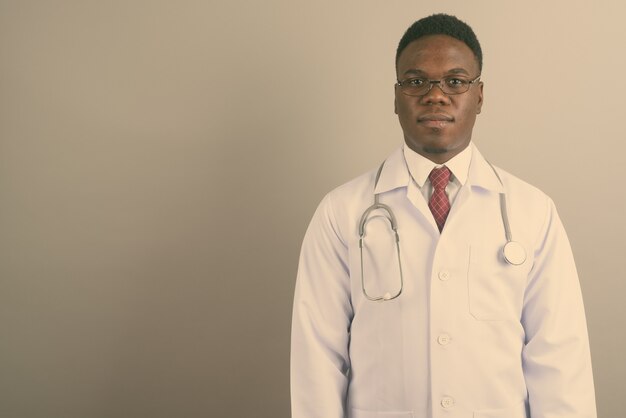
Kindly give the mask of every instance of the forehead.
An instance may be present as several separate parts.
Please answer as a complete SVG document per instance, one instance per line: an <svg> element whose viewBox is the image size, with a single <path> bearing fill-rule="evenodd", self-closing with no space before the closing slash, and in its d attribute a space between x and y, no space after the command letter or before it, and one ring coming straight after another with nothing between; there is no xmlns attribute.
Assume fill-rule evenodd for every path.
<svg viewBox="0 0 626 418"><path fill-rule="evenodd" d="M446 35L430 35L418 39L410 43L402 52L399 58L397 67L398 75L402 75L407 72L421 72L425 74L447 72L454 69L455 70L462 69L471 76L478 74L478 62L472 50L462 41Z"/></svg>

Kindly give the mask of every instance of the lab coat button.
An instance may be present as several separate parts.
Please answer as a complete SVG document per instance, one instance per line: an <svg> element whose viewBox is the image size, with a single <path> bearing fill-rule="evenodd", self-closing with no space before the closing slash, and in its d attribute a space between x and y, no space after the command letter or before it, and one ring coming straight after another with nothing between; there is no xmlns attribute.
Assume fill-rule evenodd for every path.
<svg viewBox="0 0 626 418"><path fill-rule="evenodd" d="M447 270L443 270L439 272L438 276L441 281L446 281L450 278L450 274Z"/></svg>
<svg viewBox="0 0 626 418"><path fill-rule="evenodd" d="M443 333L438 336L437 340L440 345L446 345L450 343L451 341L451 337L447 334Z"/></svg>
<svg viewBox="0 0 626 418"><path fill-rule="evenodd" d="M454 399L450 397L443 397L441 401L441 406L446 409L452 408L454 405Z"/></svg>

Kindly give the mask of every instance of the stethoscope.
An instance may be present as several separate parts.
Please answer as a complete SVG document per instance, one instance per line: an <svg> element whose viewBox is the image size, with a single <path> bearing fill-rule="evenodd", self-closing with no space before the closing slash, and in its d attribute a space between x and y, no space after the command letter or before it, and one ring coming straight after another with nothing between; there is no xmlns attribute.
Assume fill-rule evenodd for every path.
<svg viewBox="0 0 626 418"><path fill-rule="evenodd" d="M400 256L400 251L399 236L397 230L397 221L391 208L387 205L379 201L379 193L374 193L374 204L367 208L362 215L359 224L359 236L361 279L362 290L365 297L371 301L387 301L395 299L402 293L404 281ZM388 292L380 296L372 296L368 294L365 285L363 269L363 245L365 234L365 228L367 223L370 219L369 214L375 210L382 210L385 218L389 221L392 232L394 234L398 265L399 269L399 288L395 294ZM513 240L508 216L506 194L503 192L499 194L501 214L505 232L506 242L502 249L502 254L505 261L509 264L515 266L522 265L526 259L526 251L522 244ZM385 161L380 166L377 172L374 184L375 189L380 177ZM504 186L503 182L494 167L489 163L500 183Z"/></svg>

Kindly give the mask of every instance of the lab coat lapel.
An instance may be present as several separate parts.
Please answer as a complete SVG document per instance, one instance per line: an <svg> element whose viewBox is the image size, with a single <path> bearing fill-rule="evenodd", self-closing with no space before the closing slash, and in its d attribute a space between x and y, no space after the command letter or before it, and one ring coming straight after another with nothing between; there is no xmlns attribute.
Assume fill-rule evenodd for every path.
<svg viewBox="0 0 626 418"><path fill-rule="evenodd" d="M434 233L439 235L439 231L427 202L414 182L411 177L403 154L402 147L398 147L385 161L384 166L380 177L375 189L375 193L379 193L383 196L385 192L401 187L407 187L407 198L418 211L426 224L430 225Z"/></svg>
<svg viewBox="0 0 626 418"><path fill-rule="evenodd" d="M449 229L449 225L458 217L459 217L462 209L470 197L472 191L470 186L469 188L467 181L461 188L458 193L455 200L450 209L450 212L446 221L443 228L442 233Z"/></svg>
<svg viewBox="0 0 626 418"><path fill-rule="evenodd" d="M460 190L452 206L442 233L445 232L447 225L454 222L461 216L463 209L474 193L481 189L489 192L500 193L505 190L496 176L492 168L472 142L472 155L467 180ZM467 222L467 220L462 220L462 222Z"/></svg>
<svg viewBox="0 0 626 418"><path fill-rule="evenodd" d="M427 202L419 189L413 180L411 179L408 186L407 193L407 198L419 212L423 217L426 222L431 226L433 233L439 234L439 230L437 225L430 209Z"/></svg>

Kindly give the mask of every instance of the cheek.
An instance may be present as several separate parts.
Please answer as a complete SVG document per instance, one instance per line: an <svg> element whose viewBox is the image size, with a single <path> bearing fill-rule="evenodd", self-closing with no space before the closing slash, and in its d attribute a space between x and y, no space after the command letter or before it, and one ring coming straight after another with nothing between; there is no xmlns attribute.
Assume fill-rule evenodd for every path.
<svg viewBox="0 0 626 418"><path fill-rule="evenodd" d="M475 119L477 114L480 113L480 103L473 101L467 101L460 110L460 114L462 115L464 121L473 123Z"/></svg>
<svg viewBox="0 0 626 418"><path fill-rule="evenodd" d="M410 102L410 101L402 97L396 99L396 113L401 119L405 118L409 118L414 112L414 106Z"/></svg>
<svg viewBox="0 0 626 418"><path fill-rule="evenodd" d="M467 111L468 115L470 113L474 115L474 116L480 113L482 105L482 96L480 95L473 95L471 100L469 101L468 102L467 107Z"/></svg>

